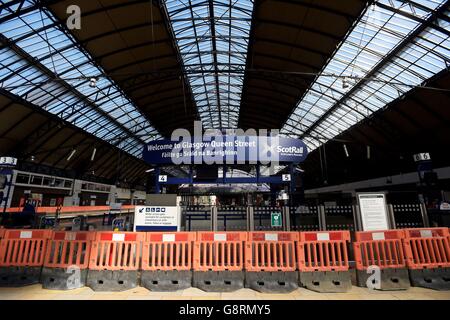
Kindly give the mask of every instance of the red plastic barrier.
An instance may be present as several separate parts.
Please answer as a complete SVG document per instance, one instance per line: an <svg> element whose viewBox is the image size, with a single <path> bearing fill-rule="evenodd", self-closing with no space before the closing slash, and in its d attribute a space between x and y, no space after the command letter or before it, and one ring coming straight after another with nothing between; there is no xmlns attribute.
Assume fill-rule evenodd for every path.
<svg viewBox="0 0 450 320"><path fill-rule="evenodd" d="M46 248L47 244L47 240L51 237L52 232L49 230L5 230L3 237L4 237L0 242L0 266L4 267L13 266L21 267L24 266L34 267L43 265Z"/></svg>
<svg viewBox="0 0 450 320"><path fill-rule="evenodd" d="M297 247L298 269L303 272L324 271L347 271L349 267L348 260L348 253L347 246L350 239L350 235L349 231L322 231L320 232L300 232L300 240Z"/></svg>
<svg viewBox="0 0 450 320"><path fill-rule="evenodd" d="M141 257L142 244L145 239L145 233L121 232L97 232L94 242L92 240L89 264L89 269L94 270L138 270Z"/></svg>
<svg viewBox="0 0 450 320"><path fill-rule="evenodd" d="M296 248L296 242L299 238L298 232L249 232L245 253L246 258L245 269L248 271L296 271L296 260L295 256Z"/></svg>
<svg viewBox="0 0 450 320"><path fill-rule="evenodd" d="M142 270L156 271L157 270L163 270L167 271L172 270L191 270L193 243L196 239L196 232L148 232L146 235L146 239L143 245L142 262Z"/></svg>
<svg viewBox="0 0 450 320"><path fill-rule="evenodd" d="M54 268L67 268L75 265L82 269L87 269L89 262L89 255L91 248L91 241L95 239L95 232L79 231L81 232L61 231L54 231L52 237L48 244L44 264L45 267Z"/></svg>
<svg viewBox="0 0 450 320"><path fill-rule="evenodd" d="M448 228L421 228L417 229L404 229L405 234L404 245L408 268L413 269L423 269L443 267L450 267L450 256L449 233Z"/></svg>
<svg viewBox="0 0 450 320"><path fill-rule="evenodd" d="M211 270L216 271L239 271L243 270L244 264L244 242L247 238L247 232L198 232L196 241L194 245L194 256L193 267L195 271L207 271Z"/></svg>
<svg viewBox="0 0 450 320"><path fill-rule="evenodd" d="M356 241L353 243L356 266L357 270L365 270L370 266L374 265L379 267L380 269L391 268L406 268L406 261L402 241L404 238L404 232L401 230L390 230L386 231L375 231L355 232Z"/></svg>

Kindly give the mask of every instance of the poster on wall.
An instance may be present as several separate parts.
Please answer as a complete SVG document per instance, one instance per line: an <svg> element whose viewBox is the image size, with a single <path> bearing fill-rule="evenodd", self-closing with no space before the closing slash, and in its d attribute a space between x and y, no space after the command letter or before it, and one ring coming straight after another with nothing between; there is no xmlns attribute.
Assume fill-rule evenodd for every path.
<svg viewBox="0 0 450 320"><path fill-rule="evenodd" d="M363 231L383 230L387 230L391 228L389 228L386 198L384 193L361 193L357 195L358 203L359 205Z"/></svg>
<svg viewBox="0 0 450 320"><path fill-rule="evenodd" d="M176 206L135 206L134 225L134 231L158 231L162 232L167 231L180 231L180 207Z"/></svg>

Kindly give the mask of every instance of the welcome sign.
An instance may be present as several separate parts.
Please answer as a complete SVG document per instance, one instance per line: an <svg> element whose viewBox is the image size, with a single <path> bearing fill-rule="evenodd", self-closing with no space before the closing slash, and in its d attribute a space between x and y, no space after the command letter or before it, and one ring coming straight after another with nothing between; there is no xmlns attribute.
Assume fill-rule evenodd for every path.
<svg viewBox="0 0 450 320"><path fill-rule="evenodd" d="M150 164L242 164L246 163L253 164L260 163L265 164L277 162L282 163L300 163L304 161L308 153L306 145L302 141L298 139L275 136L217 136L182 139L176 141L168 140L163 140L153 141L147 144L143 152L143 159Z"/></svg>

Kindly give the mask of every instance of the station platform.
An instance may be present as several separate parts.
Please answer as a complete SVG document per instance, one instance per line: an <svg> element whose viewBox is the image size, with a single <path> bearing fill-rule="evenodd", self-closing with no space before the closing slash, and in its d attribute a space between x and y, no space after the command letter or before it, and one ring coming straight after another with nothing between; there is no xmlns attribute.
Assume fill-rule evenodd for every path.
<svg viewBox="0 0 450 320"><path fill-rule="evenodd" d="M42 289L42 285L35 285L19 288L0 288L0 300L450 300L450 291L445 292L415 287L402 291L378 291L370 290L366 288L354 287L347 293L318 293L302 288L300 288L288 294L269 294L261 293L248 289L241 289L235 292L223 293L205 292L196 288L191 288L174 292L153 292L141 287L121 292L95 292L87 287L68 291L50 290Z"/></svg>

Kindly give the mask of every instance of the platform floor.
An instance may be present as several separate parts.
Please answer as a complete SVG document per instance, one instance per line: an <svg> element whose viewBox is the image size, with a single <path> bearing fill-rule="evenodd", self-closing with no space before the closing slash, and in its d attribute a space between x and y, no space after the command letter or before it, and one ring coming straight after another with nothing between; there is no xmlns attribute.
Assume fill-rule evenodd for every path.
<svg viewBox="0 0 450 320"><path fill-rule="evenodd" d="M41 285L34 285L20 288L0 288L0 300L426 300L450 300L450 291L437 291L420 288L411 288L405 291L373 291L365 288L353 287L350 292L337 294L333 293L317 293L306 289L300 288L293 292L288 294L264 294L248 289L243 289L230 293L212 293L204 292L196 288L190 288L182 291L166 293L156 292L152 292L142 287L122 292L95 292L86 287L68 291L58 291L42 289Z"/></svg>

